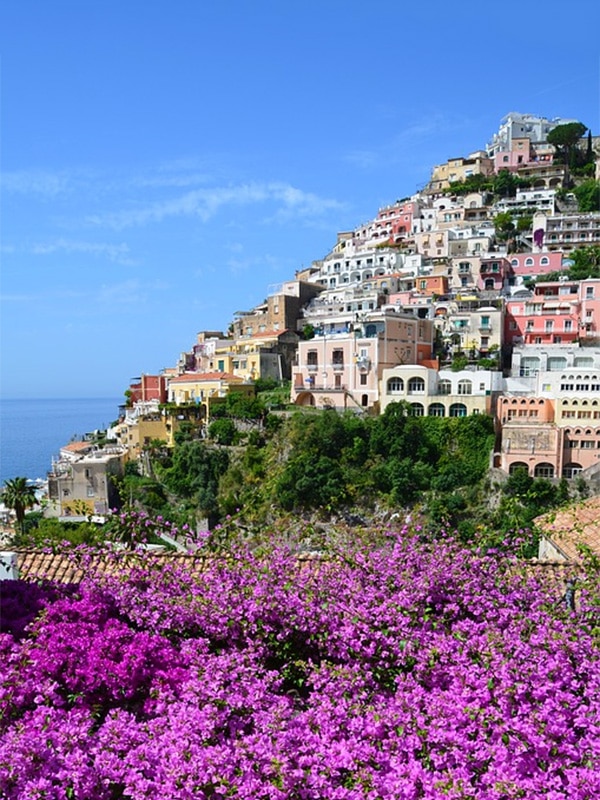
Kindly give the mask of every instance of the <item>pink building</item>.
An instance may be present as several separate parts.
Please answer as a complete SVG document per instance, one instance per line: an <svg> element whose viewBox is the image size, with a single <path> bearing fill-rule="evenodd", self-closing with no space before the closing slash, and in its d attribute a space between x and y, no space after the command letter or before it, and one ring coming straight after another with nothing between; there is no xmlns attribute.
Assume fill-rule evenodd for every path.
<svg viewBox="0 0 600 800"><path fill-rule="evenodd" d="M530 278L534 278L555 272L559 272L562 268L563 255L561 251L544 251L546 252L528 253L515 253L510 256L510 263L515 277Z"/></svg>
<svg viewBox="0 0 600 800"><path fill-rule="evenodd" d="M479 277L477 282L478 288L496 293L500 293L508 283L512 275L512 268L508 258L498 255L482 258L481 259L479 270Z"/></svg>
<svg viewBox="0 0 600 800"><path fill-rule="evenodd" d="M419 204L415 201L405 200L380 209L376 218L358 229L354 233L354 238L360 241L365 241L375 239L392 241L397 242L409 237L412 231L413 218L420 216Z"/></svg>
<svg viewBox="0 0 600 800"><path fill-rule="evenodd" d="M600 338L600 279L589 279L582 281L561 280L552 282L540 282L536 284L533 295L527 298L506 300L505 341L507 345L520 344L534 344L538 345L559 344L568 344L578 341L594 342Z"/></svg>
<svg viewBox="0 0 600 800"><path fill-rule="evenodd" d="M299 342L297 363L292 369L292 383L291 400L298 405L331 406L339 409L354 408L377 408L379 401L379 385L383 369L401 364L419 364L431 360L433 340L433 321L391 311L385 312L374 312L354 326L353 332L315 336L312 340Z"/></svg>
<svg viewBox="0 0 600 800"><path fill-rule="evenodd" d="M498 466L510 475L518 468L525 468L532 477L558 478L563 477L570 479L600 465L600 401L588 401L591 409L597 409L593 418L593 410L585 421L575 421L570 425L558 424L555 418L555 404L552 399L536 397L500 397L497 407L498 421L502 429L502 445Z"/></svg>

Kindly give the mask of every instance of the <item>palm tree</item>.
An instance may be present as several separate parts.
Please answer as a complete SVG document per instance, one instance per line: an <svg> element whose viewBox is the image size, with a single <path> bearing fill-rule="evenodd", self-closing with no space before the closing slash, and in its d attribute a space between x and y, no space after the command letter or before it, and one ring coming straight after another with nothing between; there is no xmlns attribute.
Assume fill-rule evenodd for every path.
<svg viewBox="0 0 600 800"><path fill-rule="evenodd" d="M24 531L24 523L25 513L27 509L33 507L37 501L34 487L28 484L27 478L21 477L17 477L12 479L6 480L3 488L0 493L2 501L6 507L15 511L18 526L22 534Z"/></svg>

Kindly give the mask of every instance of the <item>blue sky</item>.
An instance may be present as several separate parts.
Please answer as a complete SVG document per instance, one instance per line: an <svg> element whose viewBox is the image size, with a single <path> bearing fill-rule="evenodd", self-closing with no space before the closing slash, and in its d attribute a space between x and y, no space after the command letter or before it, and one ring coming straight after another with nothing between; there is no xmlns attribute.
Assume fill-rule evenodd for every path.
<svg viewBox="0 0 600 800"><path fill-rule="evenodd" d="M263 300L270 288L330 251L338 231L353 228L376 215L378 208L414 192L428 181L433 165L484 147L508 111L577 118L600 134L600 12L597 2L492 5L477 2L408 4L393 0L212 0L84 0L4 0L0 7L1 397L121 397L132 377L171 366L202 329L226 329L236 311L247 310Z"/></svg>

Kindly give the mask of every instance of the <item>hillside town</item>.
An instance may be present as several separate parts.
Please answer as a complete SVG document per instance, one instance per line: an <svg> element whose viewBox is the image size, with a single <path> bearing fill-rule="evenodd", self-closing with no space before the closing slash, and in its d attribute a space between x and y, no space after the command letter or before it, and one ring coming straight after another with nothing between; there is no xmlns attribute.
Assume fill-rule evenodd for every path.
<svg viewBox="0 0 600 800"><path fill-rule="evenodd" d="M600 180L600 137L581 135L571 149L552 143L552 131L577 121L510 112L483 148L433 167L429 182L418 193L391 203L352 230L338 232L330 252L280 285L270 287L262 304L237 312L221 331L202 330L174 365L158 374L143 374L129 386L118 423L108 432L105 447L92 440L65 445L49 474L49 496L58 517L107 513L115 501L113 484L107 477L130 460L140 460L149 442L162 441L171 446L181 421L194 422L202 436L216 406L232 393L254 394L257 380L290 383L290 405L378 415L394 402L405 401L415 416L462 417L479 414L494 417L497 443L489 466L509 476L523 466L531 477L571 480L580 476L600 488L600 276L570 277L574 251L600 249L600 209L582 209L576 190L581 173L592 182Z"/></svg>

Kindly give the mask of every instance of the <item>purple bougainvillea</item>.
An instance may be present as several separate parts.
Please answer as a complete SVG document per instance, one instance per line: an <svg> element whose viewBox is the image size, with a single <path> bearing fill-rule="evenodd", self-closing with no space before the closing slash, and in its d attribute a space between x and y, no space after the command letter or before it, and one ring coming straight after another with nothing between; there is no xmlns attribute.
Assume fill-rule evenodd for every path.
<svg viewBox="0 0 600 800"><path fill-rule="evenodd" d="M155 559L141 559L111 576L99 570L70 591L6 582L3 587L3 631L0 635L0 796L9 800L100 800L166 798L173 800L390 800L445 799L510 800L517 798L591 800L600 796L600 667L595 615L587 610L594 593L579 592L577 610L568 610L556 588L521 570L516 559L474 553L445 536L434 543L405 528L377 545L345 544L342 555L301 560L290 550L271 546L254 552L237 547L226 557L210 556L201 571L190 569L183 557L157 569Z"/></svg>

